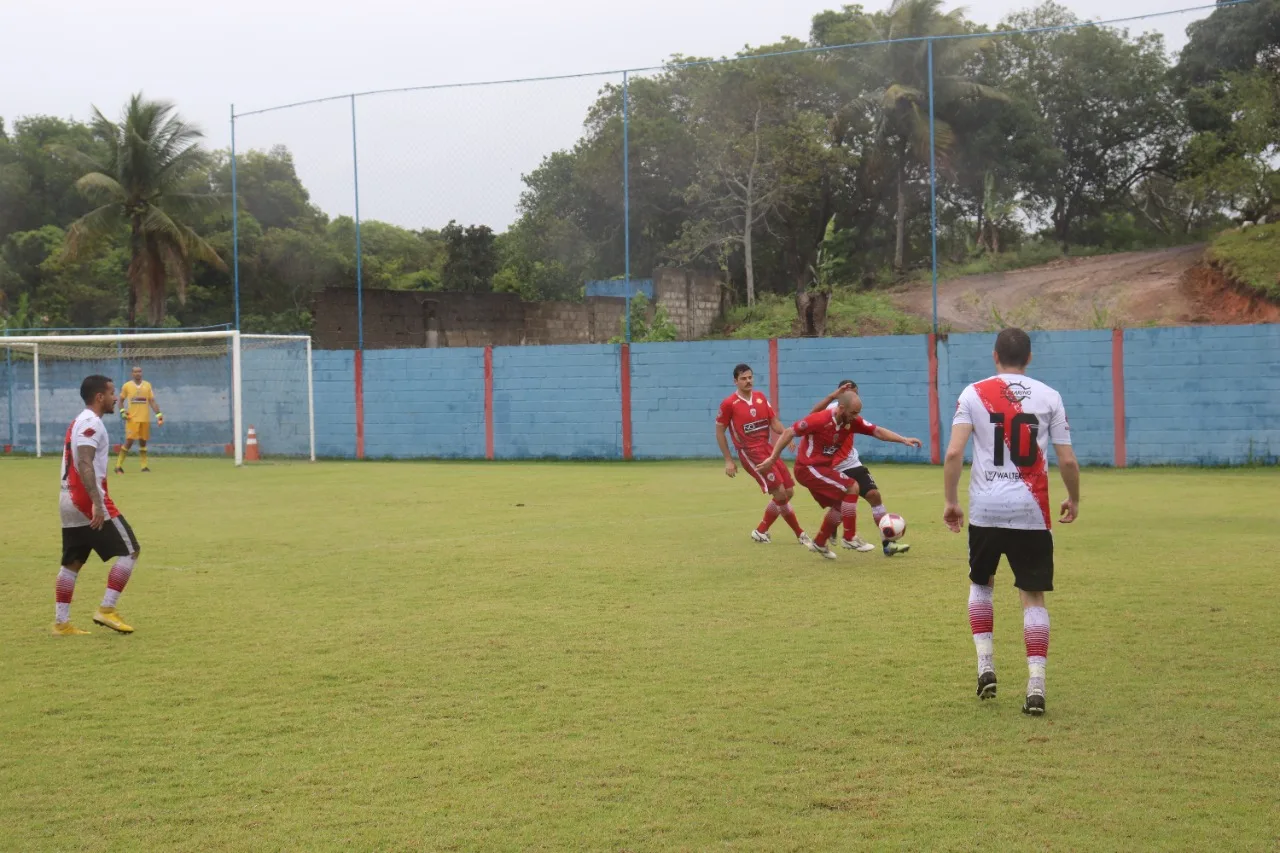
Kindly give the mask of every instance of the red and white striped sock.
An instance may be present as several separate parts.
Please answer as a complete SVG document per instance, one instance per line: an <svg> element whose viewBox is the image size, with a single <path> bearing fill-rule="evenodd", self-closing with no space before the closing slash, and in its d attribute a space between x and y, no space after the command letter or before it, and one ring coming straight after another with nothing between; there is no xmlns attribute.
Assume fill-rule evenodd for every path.
<svg viewBox="0 0 1280 853"><path fill-rule="evenodd" d="M1044 694L1047 656L1050 631L1050 622L1047 609L1043 607L1026 607L1024 611L1024 636L1029 672L1028 693Z"/></svg>
<svg viewBox="0 0 1280 853"><path fill-rule="evenodd" d="M969 621L978 657L978 674L993 670L993 587L971 583L968 604Z"/></svg>
<svg viewBox="0 0 1280 853"><path fill-rule="evenodd" d="M839 527L841 519L841 513L839 508L833 507L827 510L817 538L814 540L816 545L824 546L836 533Z"/></svg>
<svg viewBox="0 0 1280 853"><path fill-rule="evenodd" d="M130 577L135 564L134 558L126 556L117 559L109 573L106 591L101 606L105 608L110 607L115 607Z"/></svg>
<svg viewBox="0 0 1280 853"><path fill-rule="evenodd" d="M761 533L766 533L780 514L780 509L778 504L774 501L770 501L766 508L763 518L756 530Z"/></svg>
<svg viewBox="0 0 1280 853"><path fill-rule="evenodd" d="M840 513L843 521L844 531L843 537L845 541L850 541L856 536L857 524L857 496L846 496L840 507Z"/></svg>
<svg viewBox="0 0 1280 853"><path fill-rule="evenodd" d="M69 612L74 593L75 584L79 573L61 566L56 578L55 593L55 619L57 623L65 623L69 621Z"/></svg>
<svg viewBox="0 0 1280 853"><path fill-rule="evenodd" d="M789 502L779 505L779 512L784 521L788 524L797 537L803 535L804 531L798 520L797 516L794 509Z"/></svg>

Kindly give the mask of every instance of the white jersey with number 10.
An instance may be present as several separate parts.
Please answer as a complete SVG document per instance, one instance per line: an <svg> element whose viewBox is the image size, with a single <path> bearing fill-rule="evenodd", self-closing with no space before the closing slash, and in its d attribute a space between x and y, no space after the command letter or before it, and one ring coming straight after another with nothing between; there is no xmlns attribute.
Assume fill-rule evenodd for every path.
<svg viewBox="0 0 1280 853"><path fill-rule="evenodd" d="M1071 445L1068 421L1060 394L1044 383L1019 374L1000 374L967 387L959 398L953 424L972 424L974 441L970 485L970 523L976 526L1034 530L1046 530L1051 528L1047 456L1049 445Z"/></svg>

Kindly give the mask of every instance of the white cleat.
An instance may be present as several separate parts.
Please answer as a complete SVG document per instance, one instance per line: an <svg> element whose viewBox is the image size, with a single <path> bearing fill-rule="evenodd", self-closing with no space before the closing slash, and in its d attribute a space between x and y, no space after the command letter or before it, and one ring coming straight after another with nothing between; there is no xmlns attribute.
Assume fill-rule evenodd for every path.
<svg viewBox="0 0 1280 853"><path fill-rule="evenodd" d="M806 533L802 533L796 538L799 545L812 549L814 543L811 537Z"/></svg>
<svg viewBox="0 0 1280 853"><path fill-rule="evenodd" d="M753 529L751 533L751 537L755 542L765 544L771 543L771 538L767 532L763 533L758 530Z"/></svg>
<svg viewBox="0 0 1280 853"><path fill-rule="evenodd" d="M875 550L875 546L858 537L847 540L842 540L842 546L847 549L854 550L861 552L870 552Z"/></svg>
<svg viewBox="0 0 1280 853"><path fill-rule="evenodd" d="M810 550L829 560L835 560L838 558L836 552L825 545L821 546L811 540L807 545Z"/></svg>

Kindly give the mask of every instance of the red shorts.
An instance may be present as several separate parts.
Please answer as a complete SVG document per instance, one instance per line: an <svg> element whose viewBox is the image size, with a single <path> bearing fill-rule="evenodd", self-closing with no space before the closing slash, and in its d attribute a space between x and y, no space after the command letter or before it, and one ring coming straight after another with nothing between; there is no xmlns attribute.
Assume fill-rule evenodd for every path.
<svg viewBox="0 0 1280 853"><path fill-rule="evenodd" d="M756 470L755 465L767 459L768 453L762 453L758 459L753 460L750 454L746 451L739 449L738 454L741 465L757 482L764 493L769 494L779 485L789 489L794 487L795 483L785 462L781 459L777 460L771 470L762 475Z"/></svg>
<svg viewBox="0 0 1280 853"><path fill-rule="evenodd" d="M838 507L843 501L849 487L855 483L853 479L829 466L796 464L796 479L811 492L816 502L823 508Z"/></svg>

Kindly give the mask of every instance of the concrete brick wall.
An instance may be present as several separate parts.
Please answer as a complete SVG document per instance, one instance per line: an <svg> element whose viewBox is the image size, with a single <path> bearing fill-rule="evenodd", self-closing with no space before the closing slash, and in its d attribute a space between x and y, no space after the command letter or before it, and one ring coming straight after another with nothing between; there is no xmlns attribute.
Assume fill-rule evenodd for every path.
<svg viewBox="0 0 1280 853"><path fill-rule="evenodd" d="M682 340L691 340L707 336L722 312L722 290L718 277L710 273L673 269L659 269L654 275L655 300L658 305L666 309Z"/></svg>
<svg viewBox="0 0 1280 853"><path fill-rule="evenodd" d="M1082 464L1111 465L1114 460L1111 365L1112 355L1112 332L1108 330L1031 332L1033 359L1028 374L1054 387L1062 396L1071 426L1073 446ZM942 446L944 450L949 440L951 423L958 397L967 385L994 375L992 356L995 335L988 333L952 334L939 342L938 349Z"/></svg>
<svg viewBox="0 0 1280 853"><path fill-rule="evenodd" d="M242 399L244 424L254 426L258 434L260 451L264 457L279 456L306 457L310 452L306 375L306 348L303 342L263 342L246 341L242 351Z"/></svg>
<svg viewBox="0 0 1280 853"><path fill-rule="evenodd" d="M1255 462L1275 464L1280 456L1280 325L1131 329L1125 332L1125 370L1128 455L1131 464L1241 464Z"/></svg>
<svg viewBox="0 0 1280 853"><path fill-rule="evenodd" d="M779 341L780 394L784 421L789 425L802 417L844 378L857 382L864 404L863 417L902 435L919 438L926 444L922 450L914 450L900 444L883 442L867 436L857 436L856 445L861 457L868 462L883 460L929 462L929 427L927 339L924 335L869 338L792 339Z"/></svg>
<svg viewBox="0 0 1280 853"><path fill-rule="evenodd" d="M554 301L525 304L524 336L523 343L527 345L551 345L605 343L620 334L620 323L625 313L625 301L609 297L591 297L580 303Z"/></svg>
<svg viewBox="0 0 1280 853"><path fill-rule="evenodd" d="M768 341L724 341L656 344L636 344L631 347L633 450L635 458L701 458L718 456L713 423L720 402L733 391L732 368L741 361L752 365L757 388L768 395L770 387Z"/></svg>
<svg viewBox="0 0 1280 853"><path fill-rule="evenodd" d="M621 458L620 351L615 345L541 347L495 348L493 352L494 378L493 412L496 458Z"/></svg>
<svg viewBox="0 0 1280 853"><path fill-rule="evenodd" d="M316 417L317 456L348 458L354 457L356 450L356 425L354 371L354 353L346 350L315 350L313 354L313 380Z"/></svg>
<svg viewBox="0 0 1280 853"><path fill-rule="evenodd" d="M482 458L485 452L484 377L484 350L480 348L450 348L370 351L364 354L365 450L366 458Z"/></svg>

